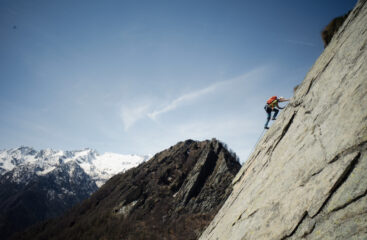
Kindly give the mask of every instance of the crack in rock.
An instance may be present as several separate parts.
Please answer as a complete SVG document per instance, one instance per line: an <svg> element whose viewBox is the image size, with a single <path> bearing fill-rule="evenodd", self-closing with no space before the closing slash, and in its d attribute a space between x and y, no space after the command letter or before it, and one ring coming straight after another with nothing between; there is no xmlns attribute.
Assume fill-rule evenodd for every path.
<svg viewBox="0 0 367 240"><path fill-rule="evenodd" d="M328 67L332 60L333 60L334 56L333 55L325 65L321 71L317 73L317 75L311 79L309 85L305 94L304 95L304 96L308 95L308 94L310 91L312 87L316 81L316 80L320 78L320 76Z"/></svg>
<svg viewBox="0 0 367 240"><path fill-rule="evenodd" d="M357 155L349 164L344 170L342 174L340 175L338 179L330 190L328 196L320 208L315 214L310 217L314 218L317 214L318 215L328 202L333 195L337 190L348 178L357 164L359 159L361 155L360 151Z"/></svg>
<svg viewBox="0 0 367 240"><path fill-rule="evenodd" d="M335 212L345 208L351 204L366 196L367 195L367 191L366 189L363 193L355 197L349 201L345 202L343 205L339 206L331 211L331 212Z"/></svg>
<svg viewBox="0 0 367 240"><path fill-rule="evenodd" d="M291 232L291 233L288 234L282 237L280 240L284 240L290 237L296 233L299 227L306 218L308 216L309 216L307 211L305 211L302 216L300 220L298 222L294 228Z"/></svg>
<svg viewBox="0 0 367 240"><path fill-rule="evenodd" d="M298 111L294 112L292 116L285 127L284 128L280 137L278 141L277 141L272 149L273 152L275 148L276 149L277 146L284 137L288 131L293 122L294 119L297 113L297 112Z"/></svg>
<svg viewBox="0 0 367 240"><path fill-rule="evenodd" d="M355 168L358 163L359 158L360 159L361 154L359 151L356 156L354 158L348 165L330 190L324 202L316 213L317 214L310 215L306 210L304 213L301 218L290 233L284 236L281 240L284 240L288 238L293 236L297 231L300 225L303 223L307 216L312 219L316 217L319 214L329 201L333 195L343 184L348 178ZM367 190L364 194L359 196L348 203L342 206L345 207L353 202L354 202L361 198L367 194ZM309 231L306 235L310 234L313 231ZM312 228L312 229L316 226L313 226Z"/></svg>

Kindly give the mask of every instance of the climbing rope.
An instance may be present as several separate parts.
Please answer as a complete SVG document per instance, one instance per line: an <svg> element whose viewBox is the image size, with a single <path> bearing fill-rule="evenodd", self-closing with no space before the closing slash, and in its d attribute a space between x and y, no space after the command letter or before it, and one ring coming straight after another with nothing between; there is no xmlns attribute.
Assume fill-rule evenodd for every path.
<svg viewBox="0 0 367 240"><path fill-rule="evenodd" d="M249 153L249 154L246 159L246 161L247 161L255 149L257 145L262 137L266 129L263 129L263 130L260 135L255 144Z"/></svg>

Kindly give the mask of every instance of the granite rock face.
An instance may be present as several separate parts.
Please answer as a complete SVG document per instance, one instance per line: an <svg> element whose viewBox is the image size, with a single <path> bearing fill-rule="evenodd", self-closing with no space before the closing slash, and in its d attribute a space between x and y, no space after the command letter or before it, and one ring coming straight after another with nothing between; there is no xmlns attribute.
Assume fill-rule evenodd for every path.
<svg viewBox="0 0 367 240"><path fill-rule="evenodd" d="M233 181L233 191L223 206L209 226L200 237L201 240L217 240L306 239L367 239L367 62L367 2L359 1L344 23L296 91L290 103L275 123L264 136Z"/></svg>
<svg viewBox="0 0 367 240"><path fill-rule="evenodd" d="M157 154L150 160L135 168L113 177L86 201L59 219L37 226L25 233L17 235L14 239L129 239L135 240L174 239L197 239L203 230L208 225L231 192L231 182L241 167L240 163L233 153L229 152L223 144L214 139L210 141L197 142L190 140L179 143L172 147Z"/></svg>

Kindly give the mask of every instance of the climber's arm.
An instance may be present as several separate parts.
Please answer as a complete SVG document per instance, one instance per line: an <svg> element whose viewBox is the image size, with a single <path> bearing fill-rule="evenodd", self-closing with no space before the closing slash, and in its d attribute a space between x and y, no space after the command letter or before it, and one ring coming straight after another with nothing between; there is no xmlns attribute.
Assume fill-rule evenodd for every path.
<svg viewBox="0 0 367 240"><path fill-rule="evenodd" d="M278 104L278 103L277 101L276 106L278 109L284 109L284 107L280 107Z"/></svg>

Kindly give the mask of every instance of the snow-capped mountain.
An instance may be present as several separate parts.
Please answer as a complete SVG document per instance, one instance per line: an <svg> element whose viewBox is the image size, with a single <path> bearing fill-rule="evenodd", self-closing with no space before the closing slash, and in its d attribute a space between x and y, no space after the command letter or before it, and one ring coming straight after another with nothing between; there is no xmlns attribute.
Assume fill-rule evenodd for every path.
<svg viewBox="0 0 367 240"><path fill-rule="evenodd" d="M65 151L48 149L37 151L33 148L21 146L23 147L0 151L0 176L17 168L28 168L28 174L26 175L34 174L41 176L53 171L61 164L65 164L71 162L75 162L94 180L98 187L99 187L111 177L116 174L136 166L150 158L148 156L130 155L124 155L113 153L106 153L99 155L95 150L89 149L70 151ZM16 182L27 181L29 177L17 174L20 171L15 170L12 180Z"/></svg>
<svg viewBox="0 0 367 240"><path fill-rule="evenodd" d="M21 147L12 149L0 151L0 239L6 239L14 233L23 229L37 222L61 215L68 209L87 198L93 193L111 177L116 174L136 166L145 161L148 157L133 155L123 155L111 153L107 153L100 155L94 150L90 149L71 151L65 151L48 149L38 151L29 147Z"/></svg>

